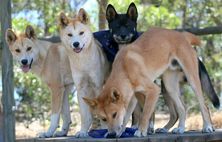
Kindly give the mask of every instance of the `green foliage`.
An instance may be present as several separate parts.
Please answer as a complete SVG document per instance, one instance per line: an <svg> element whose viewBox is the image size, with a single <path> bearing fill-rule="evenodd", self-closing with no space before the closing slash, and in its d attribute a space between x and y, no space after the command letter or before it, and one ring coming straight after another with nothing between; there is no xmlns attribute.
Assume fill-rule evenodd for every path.
<svg viewBox="0 0 222 142"><path fill-rule="evenodd" d="M46 36L54 34L58 34L57 25L57 18L60 12L63 11L71 13L71 8L69 4L65 1L58 0L50 1L32 1L32 2L20 0L13 0L13 5L12 12L14 13L23 11L28 14L29 12L33 11L37 11L38 13L38 19L43 21L42 26L40 22L39 25L43 30L43 35ZM28 21L31 22L33 21Z"/></svg>
<svg viewBox="0 0 222 142"><path fill-rule="evenodd" d="M16 66L15 65L14 72L14 83L18 96L15 98L18 98L18 107L17 111L16 118L19 121L25 121L25 124L28 128L29 123L30 123L36 119L44 120L46 116L45 112L49 112L50 108L49 103L50 105L50 93L46 85L42 83L42 81L35 75L31 73L24 73Z"/></svg>
<svg viewBox="0 0 222 142"><path fill-rule="evenodd" d="M174 13L170 12L169 12L167 8L162 6L157 7L155 6L143 7L145 6L140 6L139 9L141 11L141 15L143 16L139 16L138 23L138 29L142 31L145 31L150 27L156 26L163 27L171 29L176 28L180 25L181 25L181 21L180 21L179 17L177 17Z"/></svg>
<svg viewBox="0 0 222 142"><path fill-rule="evenodd" d="M131 2L133 2L137 5L139 5L140 1L141 0L110 0L108 1L110 5L111 3L115 8L118 13L126 13L127 11L127 9Z"/></svg>
<svg viewBox="0 0 222 142"><path fill-rule="evenodd" d="M24 18L13 18L12 21L12 28L14 32L15 30L17 34L22 33L26 32L25 31L26 26L28 25L32 25L35 30L36 34L37 34L37 36L41 35L42 31L41 28L40 28L36 25L32 23Z"/></svg>

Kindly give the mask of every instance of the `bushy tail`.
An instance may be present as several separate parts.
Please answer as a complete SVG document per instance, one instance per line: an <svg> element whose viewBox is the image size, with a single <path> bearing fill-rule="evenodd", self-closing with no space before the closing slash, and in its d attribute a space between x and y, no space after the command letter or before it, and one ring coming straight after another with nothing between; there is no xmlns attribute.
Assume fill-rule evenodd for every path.
<svg viewBox="0 0 222 142"><path fill-rule="evenodd" d="M192 45L200 45L201 43L200 39L198 37L191 33L187 32L182 32L182 33L188 42Z"/></svg>
<svg viewBox="0 0 222 142"><path fill-rule="evenodd" d="M201 83L201 84L203 91L211 101L213 104L215 108L219 108L220 106L220 102L218 97L214 89L209 76L205 67L203 63L198 59L199 65L199 75Z"/></svg>

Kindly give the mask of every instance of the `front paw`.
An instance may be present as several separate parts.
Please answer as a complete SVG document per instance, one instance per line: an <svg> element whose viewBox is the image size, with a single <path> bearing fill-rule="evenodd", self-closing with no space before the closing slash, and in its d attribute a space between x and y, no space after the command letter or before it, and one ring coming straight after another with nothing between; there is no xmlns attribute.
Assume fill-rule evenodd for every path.
<svg viewBox="0 0 222 142"><path fill-rule="evenodd" d="M84 131L78 131L75 135L76 138L85 138L89 137L88 133Z"/></svg>
<svg viewBox="0 0 222 142"><path fill-rule="evenodd" d="M136 129L138 128L138 125L136 124L134 125L132 125L131 128Z"/></svg>
<svg viewBox="0 0 222 142"><path fill-rule="evenodd" d="M205 126L202 131L204 133L213 133L211 132L215 131L213 127L210 125L209 126Z"/></svg>
<svg viewBox="0 0 222 142"><path fill-rule="evenodd" d="M168 129L164 128L157 128L155 131L155 133L167 133L168 131Z"/></svg>
<svg viewBox="0 0 222 142"><path fill-rule="evenodd" d="M177 134L183 134L184 132L184 128L177 127L179 128L174 128L172 131L172 133Z"/></svg>
<svg viewBox="0 0 222 142"><path fill-rule="evenodd" d="M43 133L39 133L37 136L40 138L49 138L53 136L53 134L48 132L41 132Z"/></svg>
<svg viewBox="0 0 222 142"><path fill-rule="evenodd" d="M137 130L136 131L134 134L135 137L143 137L147 136L147 131L143 131Z"/></svg>
<svg viewBox="0 0 222 142"><path fill-rule="evenodd" d="M54 137L62 137L67 136L67 133L69 132L65 131L61 130L63 131L56 131L56 134L55 132Z"/></svg>

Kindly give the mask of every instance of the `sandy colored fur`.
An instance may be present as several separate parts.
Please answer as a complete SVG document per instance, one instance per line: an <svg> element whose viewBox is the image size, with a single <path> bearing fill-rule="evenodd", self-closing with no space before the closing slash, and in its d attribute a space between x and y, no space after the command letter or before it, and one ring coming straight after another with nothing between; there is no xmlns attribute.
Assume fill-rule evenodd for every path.
<svg viewBox="0 0 222 142"><path fill-rule="evenodd" d="M113 64L112 71L104 87L100 96L96 100L92 100L97 103L97 109L93 110L98 114L106 114L106 117L109 118L110 112L120 112L126 110L131 99L134 93L142 93L145 97L145 101L142 118L140 119L139 130L134 134L139 137L147 135L147 131L148 121L153 111L160 92L160 88L153 82L156 78L162 75L170 66L173 59L177 60L184 72L196 95L200 104L200 106L204 121L204 127L203 131L210 132L212 131L212 127L210 119L209 113L204 103L198 72L198 67L197 56L195 50L191 47L190 42L186 39L184 35L180 33L175 31L158 28L151 28L146 32L139 38L134 42L126 47L120 50ZM116 124L121 125L123 124L118 120L110 121L106 122L110 125L109 131L114 131L119 134L120 132L114 123L118 123ZM113 93L113 89L110 88L115 88L119 95L119 99L114 105L109 99ZM124 113L118 113L120 116L117 117L123 117ZM118 109L113 110L113 106L117 106Z"/></svg>
<svg viewBox="0 0 222 142"><path fill-rule="evenodd" d="M98 96L107 77L109 73L109 64L107 59L101 48L95 40L91 31L88 25L88 18L86 12L81 8L78 14L75 18L71 19L67 17L62 13L60 15L60 36L63 44L67 52L70 63L72 74L73 79L76 86L79 105L81 117L81 130L75 134L76 137L88 137L88 131L91 125L92 121L92 115L87 104L83 101L83 97L94 98ZM77 42L80 44L76 48L73 44ZM78 48L81 49L79 53L74 50Z"/></svg>
<svg viewBox="0 0 222 142"><path fill-rule="evenodd" d="M20 62L23 58L30 57L34 60L33 61L30 71L38 75L48 86L50 90L52 95L51 104L51 111L52 115L57 117L51 117L51 123L48 131L39 135L41 137L52 137L59 124L59 115L61 114L62 116L66 115L66 120L63 119L63 129L65 129L64 133L67 134L69 126L71 119L69 109L69 104L63 102L67 102L63 98L69 94L73 89L74 85L71 72L69 61L66 53L64 47L60 44L54 44L43 40L39 40L35 37L28 38L26 33L18 35L14 41L8 42L10 50L13 55L14 59ZM32 51L26 51L27 46L32 47ZM14 50L18 49L22 52L18 53ZM8 35L10 34L10 30L8 30ZM62 106L66 104L68 106ZM63 110L64 107L67 110Z"/></svg>

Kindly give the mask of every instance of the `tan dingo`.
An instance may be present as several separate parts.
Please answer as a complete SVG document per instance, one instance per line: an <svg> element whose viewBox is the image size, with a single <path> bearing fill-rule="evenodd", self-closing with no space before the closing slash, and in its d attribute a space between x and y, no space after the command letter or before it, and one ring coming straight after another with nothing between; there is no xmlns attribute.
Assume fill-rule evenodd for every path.
<svg viewBox="0 0 222 142"><path fill-rule="evenodd" d="M49 128L47 132L39 134L39 137L63 136L67 135L71 121L69 106L68 99L68 94L73 91L74 84L72 78L70 66L68 58L64 48L62 48L60 44L53 44L49 42L40 40L36 38L34 30L31 26L27 26L25 33L18 36L9 28L6 32L6 40L9 46L9 48L12 54L14 59L20 64L23 72L27 72L30 70L37 75L47 84L51 91L52 96L51 105L52 110L51 119L51 123ZM54 134L58 126L59 122L60 112L62 116L63 122L62 130Z"/></svg>
<svg viewBox="0 0 222 142"><path fill-rule="evenodd" d="M73 78L77 91L78 99L80 108L81 120L81 130L75 134L76 137L88 137L88 131L92 122L92 116L88 106L83 100L82 97L94 98L94 97L98 96L106 79L109 73L109 64L107 60L105 55L102 50L94 39L93 35L88 25L88 18L87 14L84 9L80 9L76 18L70 19L66 17L64 13L61 13L59 18L60 26L60 36L63 43L67 51L70 62Z"/></svg>
<svg viewBox="0 0 222 142"><path fill-rule="evenodd" d="M85 98L86 103L90 106L93 112L105 122L108 124L108 133L113 137L119 137L124 129L125 126L124 117L128 115L127 113L131 113L130 109L131 105L129 104L136 93L142 94L144 95L136 96L139 102L144 105L143 108L143 113L140 119L139 128L134 135L139 137L146 136L147 134L148 121L153 111L159 95L160 89L153 81L162 74L164 83L169 91L168 92L178 111L179 118L183 118L183 110L181 102L178 100L179 94L171 92L174 88L178 90L179 86L171 83L173 81L174 73L171 76L169 70L171 71L175 69L174 64L177 63L182 69L185 74L187 79L194 91L200 104L200 107L203 118L204 125L203 126L203 132L212 132L213 130L209 113L207 108L205 105L198 73L198 62L196 52L191 46L188 38L179 32L158 28L151 28L137 39L136 41L119 51L113 64L112 71L103 88L100 96L95 99L91 99ZM179 122L179 128L184 126L184 121L180 119ZM190 34L191 38L196 36Z"/></svg>

